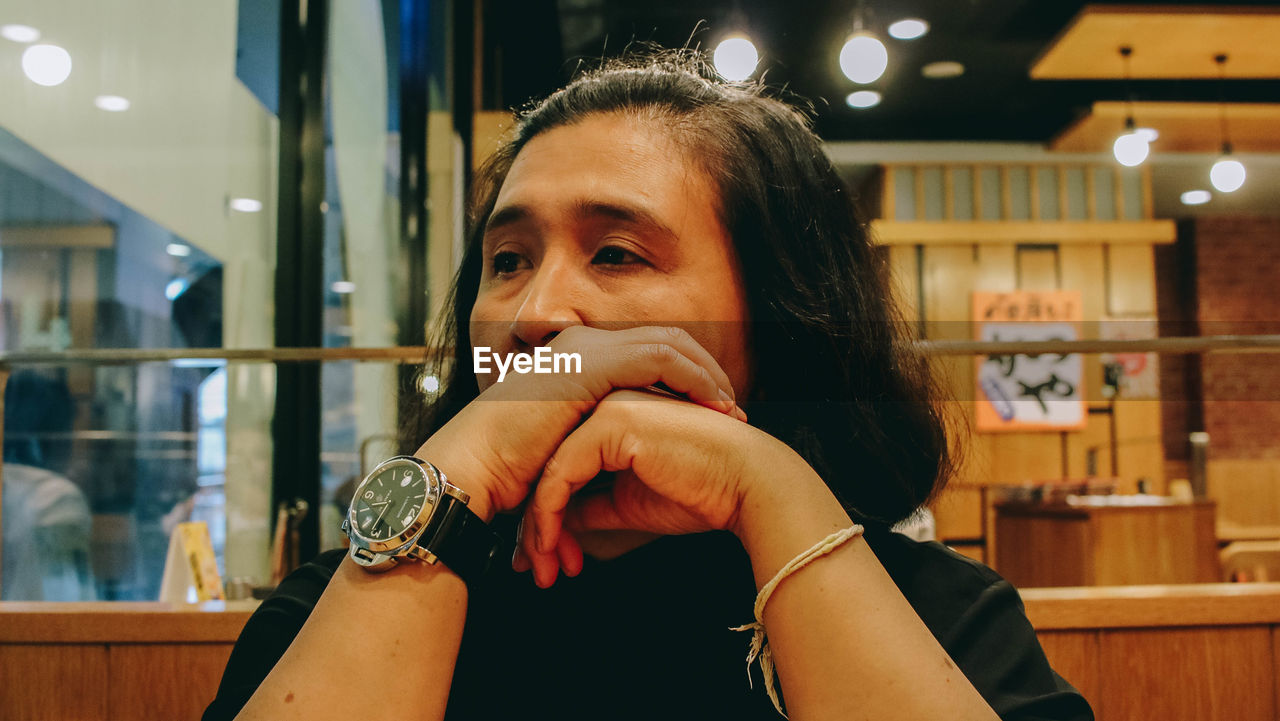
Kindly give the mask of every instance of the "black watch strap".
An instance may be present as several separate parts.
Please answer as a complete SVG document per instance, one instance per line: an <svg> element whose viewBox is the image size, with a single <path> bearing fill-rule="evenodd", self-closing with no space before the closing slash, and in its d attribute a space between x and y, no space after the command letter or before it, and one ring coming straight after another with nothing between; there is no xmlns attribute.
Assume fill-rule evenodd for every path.
<svg viewBox="0 0 1280 721"><path fill-rule="evenodd" d="M435 555L439 560L471 586L488 571L502 544L501 537L459 499L446 493L442 495L440 503L433 514L430 523L419 538L418 545Z"/></svg>

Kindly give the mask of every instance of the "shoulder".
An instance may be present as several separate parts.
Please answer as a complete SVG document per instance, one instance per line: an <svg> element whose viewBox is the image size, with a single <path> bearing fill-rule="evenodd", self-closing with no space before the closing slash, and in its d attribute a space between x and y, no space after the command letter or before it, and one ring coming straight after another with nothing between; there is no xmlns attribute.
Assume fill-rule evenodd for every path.
<svg viewBox="0 0 1280 721"><path fill-rule="evenodd" d="M881 528L868 528L866 540L894 582L935 636L945 643L948 629L958 621L977 603L993 593L1008 593L1021 609L1021 603L1014 589L997 573L986 565L962 555L935 541L915 541L901 534Z"/></svg>
<svg viewBox="0 0 1280 721"><path fill-rule="evenodd" d="M892 579L933 635L1002 719L1093 719L1093 715L1086 700L1051 668L1015 588L993 570L934 541L920 542L882 528L867 533L867 541Z"/></svg>

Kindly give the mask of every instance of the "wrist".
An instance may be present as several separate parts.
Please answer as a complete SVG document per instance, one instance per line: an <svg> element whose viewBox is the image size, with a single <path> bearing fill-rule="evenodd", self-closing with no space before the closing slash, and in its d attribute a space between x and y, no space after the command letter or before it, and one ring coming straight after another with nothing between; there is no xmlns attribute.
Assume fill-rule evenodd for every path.
<svg viewBox="0 0 1280 721"><path fill-rule="evenodd" d="M821 477L796 454L795 462L745 487L738 513L731 529L740 541L750 557L760 586L788 561L823 537L850 525L850 518Z"/></svg>
<svg viewBox="0 0 1280 721"><path fill-rule="evenodd" d="M430 463L442 472L449 483L463 491L469 496L468 509L486 523L491 522L496 512L492 497L482 480L485 476L483 466L463 453L451 453L438 442L434 443L434 436L414 453L415 457Z"/></svg>

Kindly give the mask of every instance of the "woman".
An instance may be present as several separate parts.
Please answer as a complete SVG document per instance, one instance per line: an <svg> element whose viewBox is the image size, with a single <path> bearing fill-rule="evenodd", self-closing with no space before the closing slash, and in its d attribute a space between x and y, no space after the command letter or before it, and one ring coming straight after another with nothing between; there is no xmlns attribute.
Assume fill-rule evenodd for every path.
<svg viewBox="0 0 1280 721"><path fill-rule="evenodd" d="M779 718L769 691L774 671L740 665L750 638L728 627L752 621L757 590L772 586L761 613L785 709L792 718L1092 718L1085 700L1049 668L1012 588L989 570L933 544L919 544L887 531L940 488L948 466L946 441L921 361L901 351L883 271L842 183L800 113L752 88L722 84L694 60L677 55L618 63L582 77L522 115L513 137L479 173L470 235L441 346L452 350L452 375L416 437L417 452L472 497L471 509L511 539L515 556L470 589L444 565L403 564L381 575L365 574L339 552L326 553L288 578L246 625L207 718L499 718ZM526 353L543 346L582 357L581 374L474 374L473 352ZM770 585L778 571L828 538L823 554Z"/></svg>

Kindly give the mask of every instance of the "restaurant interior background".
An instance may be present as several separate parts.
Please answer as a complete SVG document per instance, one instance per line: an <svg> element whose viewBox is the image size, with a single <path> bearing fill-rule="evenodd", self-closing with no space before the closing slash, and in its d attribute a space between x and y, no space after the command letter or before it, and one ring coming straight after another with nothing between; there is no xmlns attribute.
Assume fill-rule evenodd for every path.
<svg viewBox="0 0 1280 721"><path fill-rule="evenodd" d="M933 509L937 538L1027 587L1280 581L1280 97L1280 3L1086 3L1075 0L819 0L803 4L720 0L41 0L0 0L0 376L4 377L3 600L150 601L158 597L172 530L181 522L205 520L228 593L270 584L274 570L338 545L344 487L393 451L399 402L439 391L416 363L461 251L462 201L472 171L510 124L510 110L561 85L577 67L639 40L715 51L726 38L750 38L759 60L740 69L813 101L815 126L868 216L922 347L936 355L971 432L964 436L966 464ZM845 44L857 27L887 48L884 73L856 82L841 69ZM1013 418L990 384L1019 382L1020 406L1067 408L1066 417ZM1225 151L1247 169L1242 187L1209 176ZM1063 353L1023 352L974 342L1054 340ZM736 72L731 42L717 61L726 77ZM1098 636L1079 641L1082 653L1099 653ZM1268 687L1274 711L1280 675Z"/></svg>

